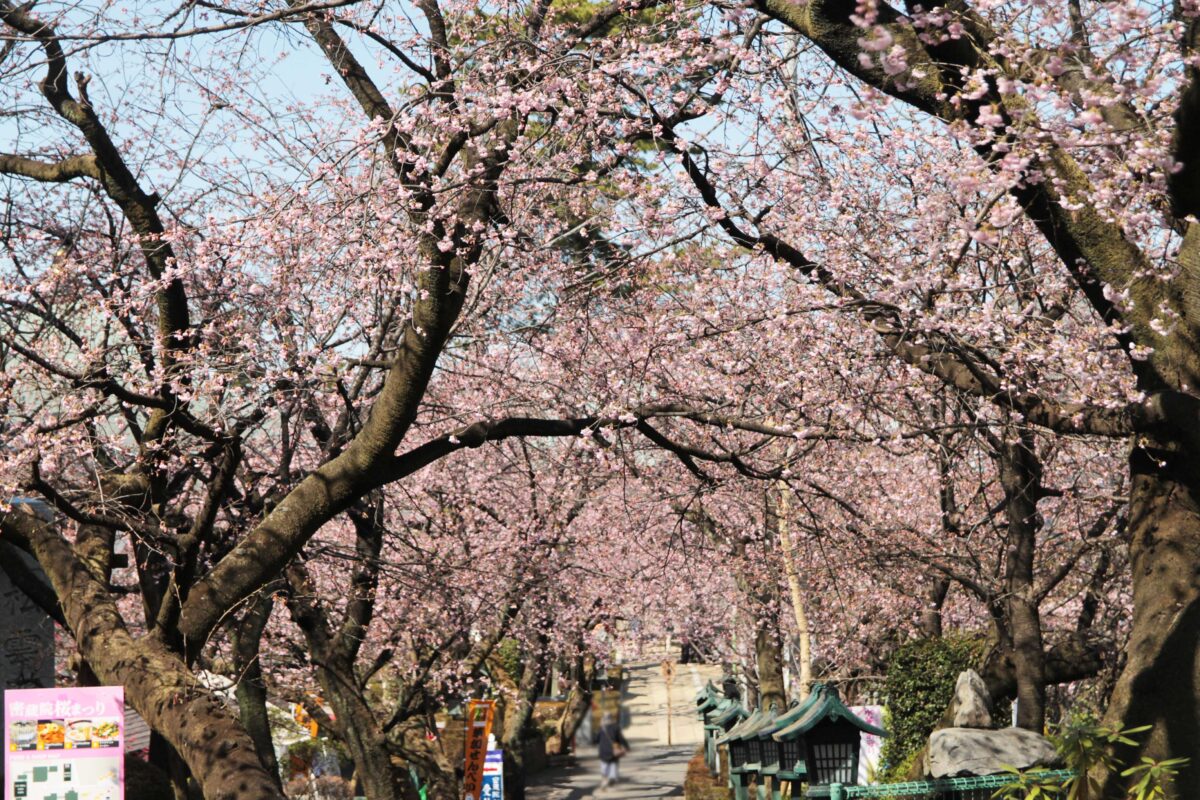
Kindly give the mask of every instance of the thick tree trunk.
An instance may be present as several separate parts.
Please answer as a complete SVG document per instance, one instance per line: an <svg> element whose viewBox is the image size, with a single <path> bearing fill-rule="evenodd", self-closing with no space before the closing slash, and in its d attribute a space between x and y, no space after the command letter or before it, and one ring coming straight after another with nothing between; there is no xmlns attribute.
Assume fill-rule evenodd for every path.
<svg viewBox="0 0 1200 800"><path fill-rule="evenodd" d="M1008 612L1011 629L1011 660L1016 683L1017 713L1017 726L1034 732L1043 733L1045 719L1046 684L1044 650L1040 619L1036 603L1019 597L1010 599L1008 603Z"/></svg>
<svg viewBox="0 0 1200 800"><path fill-rule="evenodd" d="M326 669L320 669L323 695L335 713L338 736L350 753L365 795L370 800L401 800L408 777L405 771L392 761L387 744L387 738L362 692L358 690L353 679L353 671L345 672L339 669L337 675Z"/></svg>
<svg viewBox="0 0 1200 800"><path fill-rule="evenodd" d="M429 718L413 714L400 722L388 732L389 748L394 758L415 769L424 782L429 800L438 797L448 800L461 800L462 762L452 763L446 753L440 740L430 740L427 736Z"/></svg>
<svg viewBox="0 0 1200 800"><path fill-rule="evenodd" d="M1150 450L1145 444L1135 447L1130 458L1132 478L1129 524L1134 610L1130 639L1126 648L1127 660L1114 691L1104 720L1122 728L1151 725L1153 730L1138 737L1139 745L1118 750L1117 756L1128 765L1145 758L1189 757L1175 784L1178 798L1195 798L1200 782L1200 524L1200 454L1184 453L1173 447ZM1122 797L1119 787L1125 780L1114 774L1107 777L1104 797Z"/></svg>
<svg viewBox="0 0 1200 800"><path fill-rule="evenodd" d="M1105 649L1113 647L1111 641L1100 640L1078 634L1058 642L1046 652L1044 677L1047 687L1085 679L1097 675L1104 667ZM1014 665L1009 655L1011 649L1006 645L999 645L984 660L981 673L993 702L1016 696L1017 682Z"/></svg>
<svg viewBox="0 0 1200 800"><path fill-rule="evenodd" d="M943 535L948 538L961 535L961 511L958 505L955 481L953 472L954 462L950 455L950 437L939 439L939 446L936 450L938 463L940 524ZM925 600L919 617L918 626L924 638L940 638L943 634L943 609L950 586L950 578L936 573L930 576L930 582L925 588Z"/></svg>
<svg viewBox="0 0 1200 800"><path fill-rule="evenodd" d="M925 598L926 602L921 611L918 622L918 626L923 638L939 638L943 635L942 610L950 585L950 581L943 577L935 575L930 580L930 584L926 587Z"/></svg>
<svg viewBox="0 0 1200 800"><path fill-rule="evenodd" d="M774 706L779 713L786 708L787 696L783 679L783 663L779 621L777 610L780 606L780 590L772 572L760 583L739 575L738 580L739 587L748 597L752 609L757 616L755 630L755 666L758 707L767 712ZM776 542L787 538L780 504L783 498L770 489L765 492L764 524L767 541L763 544L768 548L773 547Z"/></svg>
<svg viewBox="0 0 1200 800"><path fill-rule="evenodd" d="M1036 542L1042 524L1036 505L1043 493L1041 465L1036 453L1033 434L1026 430L1019 433L1015 440L1002 442L997 449L1001 483L1004 488L1008 535L1005 571L1007 596L1004 600L1009 653L1017 686L1017 726L1040 733L1044 727L1046 691L1045 660L1041 622L1034 582Z"/></svg>
<svg viewBox="0 0 1200 800"><path fill-rule="evenodd" d="M525 742L532 722L534 706L542 682L548 670L543 653L538 653L526 663L514 699L504 722L505 732L501 742L505 755L506 764L504 787L507 800L525 800L526 775ZM547 639L543 635L538 643L544 647Z"/></svg>
<svg viewBox="0 0 1200 800"><path fill-rule="evenodd" d="M568 695L565 708L557 724L558 749L556 755L566 755L570 750L571 743L591 707L592 687L597 671L596 660L591 656L582 656L577 661L575 671L575 683Z"/></svg>
<svg viewBox="0 0 1200 800"><path fill-rule="evenodd" d="M426 785L427 789L426 800L462 800L461 795L463 791L460 781L456 780L452 775L438 774L431 777Z"/></svg>
<svg viewBox="0 0 1200 800"><path fill-rule="evenodd" d="M775 626L768 624L764 621L757 631L755 643L759 707L765 711L769 710L774 706L777 712L782 713L787 705L787 697L783 681L781 648Z"/></svg>
<svg viewBox="0 0 1200 800"><path fill-rule="evenodd" d="M760 698L757 681L757 669L751 665L743 670L743 674L745 678L745 702L744 704L747 709L756 709L760 707Z"/></svg>
<svg viewBox="0 0 1200 800"><path fill-rule="evenodd" d="M336 722L333 726L355 764L357 777L368 800L400 800L407 776L402 767L391 759L387 735L371 706L355 671L356 648L345 638L332 630L323 608L315 600L315 594L304 565L296 561L286 572L291 589L288 602L294 620L304 636L316 667L317 676L324 698L333 710ZM351 628L356 631L364 630L370 616L370 609L361 609L361 625ZM367 568L376 551L367 547L364 553ZM355 606L356 592L352 588L350 607ZM373 530L366 519L364 530L369 533ZM360 534L357 541L362 544L364 537ZM377 529L373 541L379 541ZM374 586L373 581L367 581L367 587Z"/></svg>

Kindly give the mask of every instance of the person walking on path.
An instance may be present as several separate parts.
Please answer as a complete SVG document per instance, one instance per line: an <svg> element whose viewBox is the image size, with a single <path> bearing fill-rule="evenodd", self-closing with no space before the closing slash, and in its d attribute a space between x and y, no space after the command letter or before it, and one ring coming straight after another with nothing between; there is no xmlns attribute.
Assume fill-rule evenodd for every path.
<svg viewBox="0 0 1200 800"><path fill-rule="evenodd" d="M619 759L629 751L629 746L620 729L616 716L609 712L605 712L602 717L600 725L594 736L594 743L598 745L601 768L601 779L600 788L604 789L616 783L619 779Z"/></svg>

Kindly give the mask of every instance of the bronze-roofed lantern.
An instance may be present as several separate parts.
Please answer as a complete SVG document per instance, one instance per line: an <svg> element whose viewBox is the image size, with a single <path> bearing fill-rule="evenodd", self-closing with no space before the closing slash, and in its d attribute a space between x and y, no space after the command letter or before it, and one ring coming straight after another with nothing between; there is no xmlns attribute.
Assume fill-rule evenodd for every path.
<svg viewBox="0 0 1200 800"><path fill-rule="evenodd" d="M811 785L823 785L837 783L852 785L857 783L861 734L887 735L884 731L862 720L845 706L834 687L814 683L810 697L789 716L793 718L791 724L774 732L773 737L783 747L787 747L783 762L802 754L807 781Z"/></svg>

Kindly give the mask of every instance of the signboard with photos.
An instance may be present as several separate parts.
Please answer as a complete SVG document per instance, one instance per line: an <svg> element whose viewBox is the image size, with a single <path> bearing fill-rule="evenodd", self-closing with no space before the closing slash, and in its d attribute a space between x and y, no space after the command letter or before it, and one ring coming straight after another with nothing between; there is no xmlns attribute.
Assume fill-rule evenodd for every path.
<svg viewBox="0 0 1200 800"><path fill-rule="evenodd" d="M4 800L124 800L124 700L122 687L9 690L4 693Z"/></svg>

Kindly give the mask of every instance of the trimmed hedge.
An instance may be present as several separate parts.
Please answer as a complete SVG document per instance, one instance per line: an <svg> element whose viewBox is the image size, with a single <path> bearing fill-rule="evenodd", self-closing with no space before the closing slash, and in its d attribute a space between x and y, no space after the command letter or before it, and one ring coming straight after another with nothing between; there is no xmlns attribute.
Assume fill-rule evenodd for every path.
<svg viewBox="0 0 1200 800"><path fill-rule="evenodd" d="M981 639L965 637L946 637L911 641L898 648L889 661L885 684L887 703L886 726L890 736L884 741L881 757L882 781L903 780L913 760L925 745L929 736L951 702L958 675L967 668L978 668L984 654L985 643Z"/></svg>
<svg viewBox="0 0 1200 800"><path fill-rule="evenodd" d="M709 771L704 759L704 749L702 745L689 762L684 782L684 800L733 800L733 792L726 783L721 780L720 776L713 776Z"/></svg>

